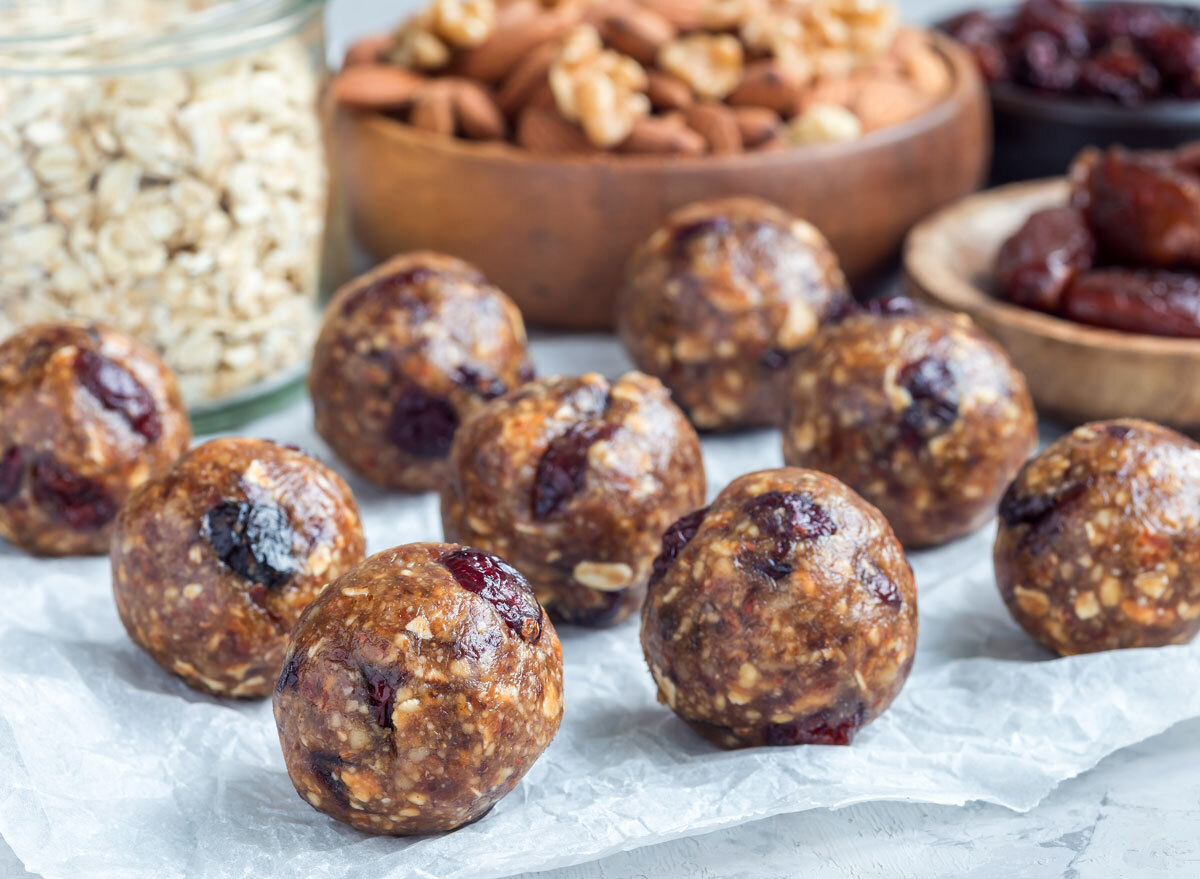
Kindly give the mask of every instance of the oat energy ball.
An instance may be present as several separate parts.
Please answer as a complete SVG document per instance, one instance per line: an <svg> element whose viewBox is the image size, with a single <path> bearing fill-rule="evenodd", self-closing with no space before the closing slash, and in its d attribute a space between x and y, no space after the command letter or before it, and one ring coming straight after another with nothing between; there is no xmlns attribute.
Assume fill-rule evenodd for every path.
<svg viewBox="0 0 1200 879"><path fill-rule="evenodd" d="M782 423L787 370L793 356L813 339L821 325L851 305L846 282L828 242L813 226L763 201L746 197L698 202L676 211L633 255L617 308L617 322L621 339L639 369L659 377L672 391L675 399L700 429L725 429Z"/></svg>
<svg viewBox="0 0 1200 879"><path fill-rule="evenodd" d="M426 251L399 255L340 290L329 306L316 347L309 380L317 430L343 461L379 486L414 491L438 489L444 477L446 456L459 423L485 403L532 376L522 319L515 305L474 267L458 259Z"/></svg>
<svg viewBox="0 0 1200 879"><path fill-rule="evenodd" d="M561 643L524 577L498 557L454 544L422 543L398 547L375 555L331 584L298 623L274 697L274 711L287 768L298 793L316 809L364 831L400 835L449 831L482 817L519 782L557 733L564 707Z"/></svg>
<svg viewBox="0 0 1200 879"><path fill-rule="evenodd" d="M894 297L827 330L797 358L790 389L788 421L783 434L786 463L827 472L848 484L882 511L905 546L932 546L970 533L993 518L999 497L1036 444L1036 417L1025 381L1004 352L964 316L917 309L910 301Z"/></svg>
<svg viewBox="0 0 1200 879"><path fill-rule="evenodd" d="M898 694L910 671L917 638L917 598L913 575L901 547L883 516L846 486L828 475L797 468L782 468L743 475L724 489L710 506L679 519L664 535L642 616L641 642L661 700L705 738L724 747L811 744L849 744L857 731L880 715Z"/></svg>
<svg viewBox="0 0 1200 879"><path fill-rule="evenodd" d="M0 345L0 535L25 550L42 555L102 554L108 551L113 519L130 492L172 463L190 445L191 429L175 378L153 350L112 329L96 325L44 324L26 328Z"/></svg>
<svg viewBox="0 0 1200 879"><path fill-rule="evenodd" d="M450 457L450 473L442 493L442 520L447 539L483 548L507 559L528 577L541 601L564 620L585 625L611 625L626 619L640 606L661 533L674 519L703 502L705 483L698 437L659 381L639 373L630 373L611 383L599 375L548 378L531 383L484 408L461 428Z"/></svg>
<svg viewBox="0 0 1200 879"><path fill-rule="evenodd" d="M119 515L112 543L113 587L119 614L132 640L149 653L158 664L196 688L219 696L260 697L269 693L280 670L292 625L327 583L363 559L364 541L357 507L349 488L333 471L299 451L264 440L223 437L196 447L167 472L135 492Z"/></svg>
<svg viewBox="0 0 1200 879"><path fill-rule="evenodd" d="M1200 446L1174 431L1143 421L1130 419L1086 424L1051 444L1024 467L1002 500L994 560L998 588L1013 617L1035 640L1064 655L1120 648L1149 647L1189 642L1200 629Z"/></svg>

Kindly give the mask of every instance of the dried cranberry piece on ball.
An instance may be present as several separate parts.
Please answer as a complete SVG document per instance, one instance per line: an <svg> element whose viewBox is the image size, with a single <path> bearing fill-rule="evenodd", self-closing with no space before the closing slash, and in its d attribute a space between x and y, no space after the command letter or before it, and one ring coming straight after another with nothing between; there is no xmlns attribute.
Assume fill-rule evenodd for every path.
<svg viewBox="0 0 1200 879"><path fill-rule="evenodd" d="M701 526L708 511L708 506L693 511L675 521L663 534L661 551L652 564L652 580L661 577L674 562L680 552L695 536Z"/></svg>
<svg viewBox="0 0 1200 879"><path fill-rule="evenodd" d="M540 635L542 613L531 586L517 570L496 556L470 549L461 549L445 557L443 563L463 588L480 595L494 606L507 625L527 641L536 641Z"/></svg>
<svg viewBox="0 0 1200 879"><path fill-rule="evenodd" d="M279 588L291 578L299 566L293 554L296 538L286 511L271 501L224 501L206 513L202 532L214 548L223 563L246 580L273 588Z"/></svg>
<svg viewBox="0 0 1200 879"><path fill-rule="evenodd" d="M386 437L399 448L417 458L443 458L448 452L459 423L457 410L449 400L414 387L403 390L396 400L386 430Z"/></svg>
<svg viewBox="0 0 1200 879"><path fill-rule="evenodd" d="M75 372L81 383L105 408L118 412L136 432L148 440L156 440L162 432L162 422L151 394L127 369L109 358L89 349L81 349L75 357Z"/></svg>
<svg viewBox="0 0 1200 879"><path fill-rule="evenodd" d="M35 500L43 510L62 520L75 530L95 530L106 526L115 516L117 507L112 497L95 481L74 473L50 456L44 454L34 461L31 471L32 494Z"/></svg>
<svg viewBox="0 0 1200 879"><path fill-rule="evenodd" d="M586 422L573 425L564 433L552 440L539 461L532 494L532 508L535 519L546 519L558 512L573 496L583 489L587 471L587 460L588 452L594 443L610 437L615 431L616 425Z"/></svg>
<svg viewBox="0 0 1200 879"><path fill-rule="evenodd" d="M0 460L0 504L7 503L17 496L20 491L23 472L23 458L20 448L15 445L6 450Z"/></svg>

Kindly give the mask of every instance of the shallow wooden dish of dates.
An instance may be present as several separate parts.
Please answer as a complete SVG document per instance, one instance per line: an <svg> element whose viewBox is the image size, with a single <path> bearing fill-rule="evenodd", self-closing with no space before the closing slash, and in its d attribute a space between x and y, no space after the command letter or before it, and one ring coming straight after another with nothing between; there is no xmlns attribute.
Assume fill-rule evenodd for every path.
<svg viewBox="0 0 1200 879"><path fill-rule="evenodd" d="M337 110L333 120L338 172L356 238L373 258L382 259L402 250L424 248L444 251L474 262L518 303L529 322L556 327L598 329L611 327L613 302L630 252L675 208L701 198L750 194L771 200L816 224L830 239L851 279L865 278L889 264L913 222L978 187L989 161L990 137L985 90L971 58L947 37L932 36L953 72L953 88L944 99L917 117L848 142L721 157L679 158L628 155L542 156L508 145L449 139L427 134L376 113Z"/></svg>
<svg viewBox="0 0 1200 879"><path fill-rule="evenodd" d="M912 294L940 306L967 313L1006 348L1026 377L1040 413L1071 423L1123 416L1138 417L1193 432L1200 430L1200 340L1142 335L1089 327L995 299L994 260L1000 245L1036 210L1066 203L1068 185L1062 178L1009 185L974 195L944 209L915 227L904 246L905 280Z"/></svg>

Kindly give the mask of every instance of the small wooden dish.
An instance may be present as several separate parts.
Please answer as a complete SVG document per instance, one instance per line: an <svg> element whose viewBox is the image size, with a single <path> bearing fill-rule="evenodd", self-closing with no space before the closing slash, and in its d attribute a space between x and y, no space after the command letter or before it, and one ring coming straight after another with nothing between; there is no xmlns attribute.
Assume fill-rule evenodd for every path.
<svg viewBox="0 0 1200 879"><path fill-rule="evenodd" d="M671 210L698 199L748 194L771 200L815 224L830 239L851 279L863 279L889 264L907 231L919 218L977 188L989 161L990 141L986 95L973 61L955 42L935 33L932 37L953 72L953 91L924 114L849 142L723 157L673 158L650 156L544 156L510 146L432 136L379 114L338 109L333 120L337 177L343 185L354 233L369 255L380 260L402 250L424 248L447 252L475 263L517 302L529 322L568 328L608 328L627 257Z"/></svg>
<svg viewBox="0 0 1200 879"><path fill-rule="evenodd" d="M1073 424L1102 418L1138 417L1192 432L1200 430L1200 341L1126 333L1090 327L1009 304L994 297L993 262L1000 246L1034 210L1065 203L1068 189L1065 179L1056 179L1009 185L970 196L928 218L913 230L904 247L904 269L908 287L914 295L939 306L966 313L1006 348L1027 379L1040 413Z"/></svg>

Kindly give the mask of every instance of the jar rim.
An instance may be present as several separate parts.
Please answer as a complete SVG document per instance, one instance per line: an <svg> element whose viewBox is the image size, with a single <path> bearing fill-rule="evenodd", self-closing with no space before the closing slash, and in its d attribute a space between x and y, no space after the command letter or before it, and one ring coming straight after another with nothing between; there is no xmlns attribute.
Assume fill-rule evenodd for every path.
<svg viewBox="0 0 1200 879"><path fill-rule="evenodd" d="M49 4L34 2L39 26L28 28L0 27L0 79L6 76L112 75L191 65L218 60L263 47L305 29L323 10L326 0L205 0L168 3L163 0L126 0L126 5L142 7L147 19L132 26L122 18L110 19L114 26L107 29L98 25L95 17L54 16ZM22 0L0 0L0 24L7 15L18 16L23 8ZM67 2L60 5L81 7L88 4ZM54 26L45 28L47 16Z"/></svg>

